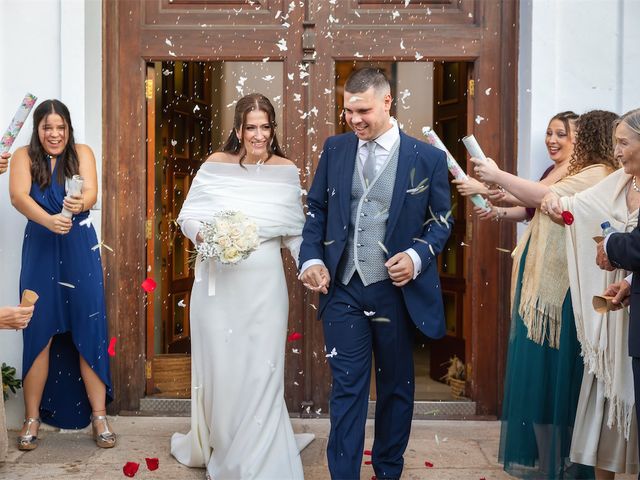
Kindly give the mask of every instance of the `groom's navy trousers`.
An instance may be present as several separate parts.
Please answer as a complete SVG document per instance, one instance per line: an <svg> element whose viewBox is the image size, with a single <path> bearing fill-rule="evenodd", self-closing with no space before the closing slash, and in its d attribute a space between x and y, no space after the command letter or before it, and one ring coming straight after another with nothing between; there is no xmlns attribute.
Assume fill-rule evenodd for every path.
<svg viewBox="0 0 640 480"><path fill-rule="evenodd" d="M414 389L413 338L415 329L404 304L401 291L387 280L365 286L356 272L348 285L336 284L334 293L323 314L323 325L326 348L333 379L330 410L332 428L327 447L328 462L332 480L359 480L364 444L364 433L367 414L373 351L376 385L376 405L375 440L372 451L372 461L377 479L399 479L403 466L403 455L409 439L413 409Z"/></svg>

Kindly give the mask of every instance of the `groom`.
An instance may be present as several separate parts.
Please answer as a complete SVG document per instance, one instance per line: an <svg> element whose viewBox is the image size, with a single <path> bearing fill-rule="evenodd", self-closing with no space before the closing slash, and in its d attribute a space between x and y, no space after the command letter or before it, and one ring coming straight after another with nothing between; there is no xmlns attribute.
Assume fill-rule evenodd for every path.
<svg viewBox="0 0 640 480"><path fill-rule="evenodd" d="M399 479L403 468L403 455L409 439L413 409L414 389L413 338L416 327L430 338L440 338L445 334L444 314L436 258L443 248L451 230L450 195L445 153L402 132L390 114L391 99L389 82L380 70L367 68L354 72L345 84L344 102L345 120L354 132L331 137L326 141L307 200L308 212L299 259L302 280L307 288L321 293L319 315L323 322L326 351L333 377L330 405L331 428L327 450L329 469L333 480L360 479L370 380L372 353L375 359L376 389L375 437L371 461L378 479Z"/></svg>

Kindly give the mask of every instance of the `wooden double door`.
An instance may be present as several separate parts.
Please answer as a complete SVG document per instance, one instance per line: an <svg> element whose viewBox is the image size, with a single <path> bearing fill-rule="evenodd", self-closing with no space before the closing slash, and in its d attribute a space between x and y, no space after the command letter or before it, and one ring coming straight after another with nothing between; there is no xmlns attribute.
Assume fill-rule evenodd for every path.
<svg viewBox="0 0 640 480"><path fill-rule="evenodd" d="M289 157L299 165L304 188L310 185L324 139L338 131L337 106L341 94L337 80L340 65L356 62L384 62L404 66L432 62L463 62L470 70L464 80L466 119L463 130L474 133L486 151L513 171L515 140L517 2L507 1L468 0L349 0L334 2L324 0L104 0L104 103L105 107L103 183L103 232L105 242L115 248L116 255L105 257L107 300L111 332L120 339L121 350L112 364L116 397L112 410L136 410L148 389L149 356L153 354L147 318L150 304L176 301L159 290L146 296L137 285L155 268L147 246L162 230L170 236L177 200L167 201L165 212L168 224L163 227L154 206L158 204L148 180L152 169L158 172L156 138L150 138L148 90L149 67L158 66L164 72L162 65L235 64L238 68L211 73L220 90L208 85L219 106L219 117L210 114L208 121L223 132L231 127L228 114L234 102L223 100L230 90L239 93L249 82L241 67L246 63L272 69L259 78L265 87L278 83L281 93L271 95L279 112L279 133ZM497 224L480 224L467 213L457 220L464 225L456 271L465 283L460 305L459 327L465 331L465 356L471 367L470 390L481 414L496 413L499 407L508 316L509 260L495 248L512 245L514 229ZM330 377L324 355L321 324L315 320L317 300L297 283L295 267L289 260L286 268L290 294L290 329L304 334L298 346L287 351L286 396L290 411L327 411ZM167 147L168 163L183 183L171 186L171 194L184 195L192 167L182 168L205 157L184 159L170 143ZM395 93L400 110L409 94L416 98L423 94L419 85ZM216 148L215 138L209 134L200 144ZM172 330L180 336L187 333L184 322ZM208 107L215 101L210 97L199 108ZM166 112L154 110L156 120Z"/></svg>

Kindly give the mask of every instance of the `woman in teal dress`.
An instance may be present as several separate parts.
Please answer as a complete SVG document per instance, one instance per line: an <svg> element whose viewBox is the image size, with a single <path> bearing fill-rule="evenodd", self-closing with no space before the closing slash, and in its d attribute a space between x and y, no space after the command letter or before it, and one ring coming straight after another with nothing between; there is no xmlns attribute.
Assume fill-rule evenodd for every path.
<svg viewBox="0 0 640 480"><path fill-rule="evenodd" d="M91 421L96 444L107 449L115 445L117 439L107 423L105 407L112 397L108 351L108 339L102 268L96 233L90 221L89 210L97 200L97 177L95 159L90 147L75 143L68 108L58 100L46 100L35 109L33 119L34 126L30 145L16 150L11 163L10 184L11 201L15 208L27 218L23 243L20 290L31 289L39 295L31 322L23 331L23 381L26 419L18 440L19 450L32 450L36 448L40 422L67 429L85 428ZM67 195L65 185L70 178L79 174L85 181L80 195Z"/></svg>
<svg viewBox="0 0 640 480"><path fill-rule="evenodd" d="M583 370L569 289L563 226L554 224L539 207L551 184L569 194L578 193L599 181L616 168L611 161L598 155L597 141L588 136L575 135L578 150L587 154L575 156L573 140L576 122L560 114L551 120L546 135L547 150L560 175L556 175L552 182L533 182L521 179L498 169L492 161L484 163L474 159L478 176L485 182L499 184L526 205L537 209L527 230L521 239L516 250L512 280L512 316L505 381L499 459L508 473L520 478L543 479L593 478L595 473L592 467L572 463L569 459L571 441ZM582 115L576 123L591 126L612 121L611 112L594 111Z"/></svg>

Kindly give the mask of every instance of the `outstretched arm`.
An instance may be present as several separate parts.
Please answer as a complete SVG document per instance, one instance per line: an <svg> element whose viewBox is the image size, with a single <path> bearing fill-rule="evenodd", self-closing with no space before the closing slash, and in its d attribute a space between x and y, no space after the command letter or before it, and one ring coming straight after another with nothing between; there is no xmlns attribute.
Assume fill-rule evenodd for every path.
<svg viewBox="0 0 640 480"><path fill-rule="evenodd" d="M542 200L549 190L548 186L541 183L524 179L500 169L493 160L488 157L486 161L472 157L471 160L475 165L474 170L479 178L486 183L494 183L501 186L512 194L521 201L524 206L531 207L539 207Z"/></svg>

